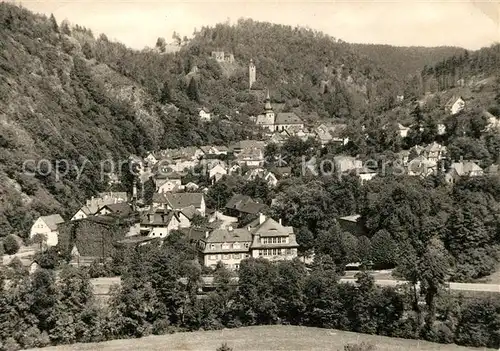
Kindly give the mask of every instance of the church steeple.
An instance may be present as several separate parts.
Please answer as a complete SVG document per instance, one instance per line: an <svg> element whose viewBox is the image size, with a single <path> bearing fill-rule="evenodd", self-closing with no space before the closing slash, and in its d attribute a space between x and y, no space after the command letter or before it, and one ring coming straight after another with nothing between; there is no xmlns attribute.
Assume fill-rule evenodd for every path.
<svg viewBox="0 0 500 351"><path fill-rule="evenodd" d="M270 97L269 89L267 89L267 94L265 102L265 110L268 111L272 111L272 109Z"/></svg>

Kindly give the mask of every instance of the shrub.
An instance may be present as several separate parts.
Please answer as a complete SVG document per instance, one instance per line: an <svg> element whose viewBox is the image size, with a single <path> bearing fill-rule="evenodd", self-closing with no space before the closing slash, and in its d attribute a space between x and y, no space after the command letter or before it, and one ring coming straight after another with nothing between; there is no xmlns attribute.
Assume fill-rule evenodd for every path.
<svg viewBox="0 0 500 351"><path fill-rule="evenodd" d="M35 253L34 261L38 263L39 264L41 268L48 269L52 269L56 268L59 264L61 259L57 250L56 247L50 247L46 250Z"/></svg>
<svg viewBox="0 0 500 351"><path fill-rule="evenodd" d="M218 349L217 347L217 351L233 351L233 349L226 344L228 343L223 343Z"/></svg>
<svg viewBox="0 0 500 351"><path fill-rule="evenodd" d="M372 351L376 350L376 349L375 345L363 342L359 344L349 344L344 346L344 351Z"/></svg>
<svg viewBox="0 0 500 351"><path fill-rule="evenodd" d="M15 254L19 251L20 247L19 243L13 235L9 235L4 239L3 244L4 250L6 254L11 255Z"/></svg>
<svg viewBox="0 0 500 351"><path fill-rule="evenodd" d="M500 335L499 331L500 319L500 299L496 298L477 298L467 303L463 308L459 322L456 331L456 343L467 346L480 347L485 347L498 348L500 345Z"/></svg>
<svg viewBox="0 0 500 351"><path fill-rule="evenodd" d="M169 319L157 319L153 324L152 329L152 333L155 335L163 335L169 333L170 329L170 324L168 320Z"/></svg>
<svg viewBox="0 0 500 351"><path fill-rule="evenodd" d="M20 345L17 342L14 338L10 337L8 338L7 338L3 344L3 350L8 351L16 351L21 349Z"/></svg>

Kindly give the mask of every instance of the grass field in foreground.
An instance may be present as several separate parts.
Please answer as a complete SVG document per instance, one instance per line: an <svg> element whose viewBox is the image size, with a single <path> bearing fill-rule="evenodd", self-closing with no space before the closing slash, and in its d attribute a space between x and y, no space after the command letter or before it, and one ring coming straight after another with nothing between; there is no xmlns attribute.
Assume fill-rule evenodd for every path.
<svg viewBox="0 0 500 351"><path fill-rule="evenodd" d="M134 351L138 350L159 351L177 350L182 351L214 351L225 342L235 351L244 351L257 350L261 351L274 350L332 351L343 350L344 345L352 343L368 342L376 345L376 351L438 350L447 351L458 350L489 350L484 348L479 349L462 347L454 345L444 345L421 341L392 338L326 329L291 326L258 326L233 329L226 329L218 331L206 331L174 334L161 336L151 336L139 339L117 340L99 343L70 345L44 348L43 351L88 351L92 350L105 351Z"/></svg>

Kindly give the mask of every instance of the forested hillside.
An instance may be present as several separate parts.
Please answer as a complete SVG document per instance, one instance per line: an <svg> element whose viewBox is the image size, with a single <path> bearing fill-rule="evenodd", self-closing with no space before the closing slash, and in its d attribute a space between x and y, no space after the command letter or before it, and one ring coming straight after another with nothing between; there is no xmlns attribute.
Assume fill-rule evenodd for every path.
<svg viewBox="0 0 500 351"><path fill-rule="evenodd" d="M420 78L403 86L403 81L394 78L419 61L433 60L446 52L447 48L426 53L424 49L397 49L383 65L382 55L371 54L364 49L309 29L244 20L234 25L224 24L202 28L175 53L162 52L165 40L159 39L155 48L137 51L109 40L104 33L97 37L88 29L57 22L55 18L37 15L17 6L0 3L0 192L0 236L15 232L25 237L34 217L40 215L58 212L68 217L87 197L108 187L99 174L99 162L105 159L119 160L131 154L144 154L147 150L205 144L227 144L237 140L260 137L248 117L261 112L264 89L269 87L273 102L284 103L283 110L295 110L304 119L311 115L345 120L357 134L361 125L369 119L376 128L384 124L378 118L401 120L411 117L404 107L394 114L392 110L397 104L396 97L401 91L412 90L417 98L425 89ZM470 54L470 70L481 71L497 62L481 51ZM210 56L213 50L222 50L235 56L233 63L218 63ZM197 112L199 107L206 107L219 117L208 123L199 123ZM47 169L62 159L69 161L63 170L69 174L59 179ZM252 58L257 67L257 80L251 92L248 88L248 64ZM39 160L49 160L34 177L23 173L23 163L30 160L31 172ZM406 50L416 59L397 69L393 64ZM423 73L424 78L434 75L440 79L446 70L437 64ZM83 176L76 178L76 168L85 165ZM379 142L377 148L383 148L385 144Z"/></svg>
<svg viewBox="0 0 500 351"><path fill-rule="evenodd" d="M111 43L102 35L96 40L89 36L79 39L86 41L97 59L123 74L140 82L147 87L150 93L160 99L163 93L178 105L185 96L185 86L195 79L198 93L195 99L218 113L226 114L235 109L247 115L259 113L263 102L257 98L255 93L248 93L248 64L252 58L257 68L257 81L253 87L256 91L269 88L274 102L287 103L286 108L290 109L298 107L305 114L313 111L326 118L333 117L345 118L359 113L367 102L375 103L378 109L391 107L400 87L388 74L369 59L352 51L350 45L321 33L309 29L259 22L248 19L240 19L236 25L219 24L214 27L203 27L178 53L160 55L165 39L159 38L156 50L131 51L121 44ZM223 51L234 55L234 63L218 63L211 58L211 51Z"/></svg>
<svg viewBox="0 0 500 351"><path fill-rule="evenodd" d="M453 55L434 64L423 67L421 74L424 81L424 87L426 91L432 90L436 90L440 91L459 86L470 86L488 82L488 78L500 76L500 44L496 44L473 52L466 51L457 55Z"/></svg>
<svg viewBox="0 0 500 351"><path fill-rule="evenodd" d="M0 3L0 139L0 236L15 233L26 236L34 218L41 214L60 213L68 217L87 198L99 191L107 189L100 173L100 162L109 159L117 161L126 159L130 154L142 154L147 150L165 147L213 143L220 144L252 136L251 127L243 124L228 125L218 120L202 126L196 116L196 103L188 101L180 110L170 103L161 104L157 97L151 95L145 81L131 79L93 58L105 55L113 46L106 42L91 49L77 40L83 35L91 35L90 31L79 27L71 29L65 24L59 26L54 18L35 15L24 9L4 3ZM57 160L68 163L60 166L60 171L68 174L57 179L54 170ZM169 61L167 57L156 55L155 70L161 69L161 61ZM27 165L27 171L37 173L32 176L23 171L23 165ZM84 171L78 179L76 167ZM127 50L132 56L134 51Z"/></svg>
<svg viewBox="0 0 500 351"><path fill-rule="evenodd" d="M446 46L438 47L400 47L388 45L374 44L350 44L354 51L362 55L365 55L378 65L387 71L394 74L396 78L404 80L410 75L418 74L424 66L431 66L454 55L462 54L465 50L457 47L450 47Z"/></svg>

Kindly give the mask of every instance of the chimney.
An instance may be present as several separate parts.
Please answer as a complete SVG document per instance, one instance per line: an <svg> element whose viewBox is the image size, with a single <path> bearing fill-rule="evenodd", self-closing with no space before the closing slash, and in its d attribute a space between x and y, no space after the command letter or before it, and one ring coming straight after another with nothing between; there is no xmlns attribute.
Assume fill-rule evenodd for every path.
<svg viewBox="0 0 500 351"><path fill-rule="evenodd" d="M265 222L266 218L266 216L264 214L260 213L259 213L259 224L263 224Z"/></svg>
<svg viewBox="0 0 500 351"><path fill-rule="evenodd" d="M279 218L279 224L282 225L282 220L283 219Z"/></svg>
<svg viewBox="0 0 500 351"><path fill-rule="evenodd" d="M233 231L233 227L232 226L228 226L228 231L231 232Z"/></svg>
<svg viewBox="0 0 500 351"><path fill-rule="evenodd" d="M206 240L209 236L209 231L205 231L205 238Z"/></svg>

